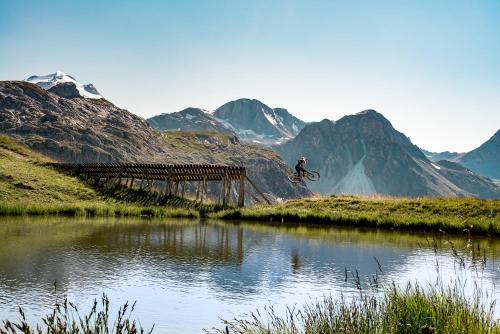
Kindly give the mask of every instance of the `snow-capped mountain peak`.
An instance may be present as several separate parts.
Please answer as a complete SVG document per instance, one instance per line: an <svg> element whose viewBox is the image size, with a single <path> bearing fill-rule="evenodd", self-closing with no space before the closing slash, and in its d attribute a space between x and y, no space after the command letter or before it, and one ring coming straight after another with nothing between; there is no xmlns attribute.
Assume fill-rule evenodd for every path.
<svg viewBox="0 0 500 334"><path fill-rule="evenodd" d="M60 71L55 71L57 72L51 74L38 76L39 75L34 75L29 77L25 81L35 84L44 89L48 90L60 84L71 83L75 85L77 90L81 97L94 99L98 99L103 98L92 84L82 84L75 79L75 78Z"/></svg>
<svg viewBox="0 0 500 334"><path fill-rule="evenodd" d="M213 114L216 119L221 122L227 127L231 128L236 134L244 140L261 143L271 143L276 144L295 137L306 124L292 115L286 109L280 108L272 108L265 104L257 100L244 98L229 102L218 108Z"/></svg>

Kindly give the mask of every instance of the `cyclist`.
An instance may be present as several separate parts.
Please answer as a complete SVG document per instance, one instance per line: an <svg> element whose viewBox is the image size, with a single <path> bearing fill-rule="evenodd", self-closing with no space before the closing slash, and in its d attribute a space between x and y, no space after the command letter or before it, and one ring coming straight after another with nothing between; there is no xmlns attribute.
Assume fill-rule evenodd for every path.
<svg viewBox="0 0 500 334"><path fill-rule="evenodd" d="M298 161L298 162L295 167L297 174L299 177L305 176L304 175L306 171L304 168L305 163L306 165L306 161L305 157L301 157Z"/></svg>

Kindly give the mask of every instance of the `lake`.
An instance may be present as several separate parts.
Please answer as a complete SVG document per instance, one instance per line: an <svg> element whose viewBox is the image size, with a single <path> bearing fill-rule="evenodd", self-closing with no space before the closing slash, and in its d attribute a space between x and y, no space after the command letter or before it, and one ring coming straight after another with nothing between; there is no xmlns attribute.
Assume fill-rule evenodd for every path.
<svg viewBox="0 0 500 334"><path fill-rule="evenodd" d="M155 333L200 333L204 328L223 327L220 318L230 319L272 304L280 313L288 306L299 306L326 296L355 296L360 293L353 277L358 271L363 289L378 293L392 282L403 285L409 281L430 284L440 277L445 282L459 279L470 291L474 279L489 296L492 301L500 296L500 240L438 234L427 234L350 228L306 227L298 225L211 221L107 218L4 218L0 218L0 320L19 318L17 307L22 306L31 322L48 312L56 300L65 296L85 310L104 293L108 296L114 310L127 301L138 301L133 316L148 328L155 324ZM367 282L374 274L378 279L378 287ZM465 267L459 264L464 259Z"/></svg>

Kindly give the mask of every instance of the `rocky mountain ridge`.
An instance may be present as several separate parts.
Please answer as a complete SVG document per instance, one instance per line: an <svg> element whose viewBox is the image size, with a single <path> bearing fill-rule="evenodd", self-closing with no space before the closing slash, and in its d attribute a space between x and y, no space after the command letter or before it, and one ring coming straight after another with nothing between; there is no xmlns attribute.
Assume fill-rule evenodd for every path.
<svg viewBox="0 0 500 334"><path fill-rule="evenodd" d="M500 198L500 188L489 179L475 174L471 171L444 163L433 163L403 134L394 129L389 121L375 110L366 110L358 114L346 116L335 122L327 120L306 125L296 138L286 143L272 147L291 165L295 165L298 156L306 156L309 161L306 167L312 170L317 170L322 174L321 182L311 184L310 189L326 194L362 194L366 195L377 194L396 196L465 196L489 198Z"/></svg>
<svg viewBox="0 0 500 334"><path fill-rule="evenodd" d="M255 99L239 99L227 103L216 109L213 114L215 118L221 121L228 127L234 131L240 138L258 143L279 143L290 139L296 136L305 125L305 123L289 113L285 108L271 108L265 104Z"/></svg>
<svg viewBox="0 0 500 334"><path fill-rule="evenodd" d="M452 161L457 162L475 172L476 173L496 179L500 179L500 128L493 136L479 147L471 151L453 158Z"/></svg>
<svg viewBox="0 0 500 334"><path fill-rule="evenodd" d="M194 108L190 107L178 112L158 115L147 119L147 122L154 128L161 131L213 131L224 134L236 134L221 122L213 117L213 116L209 111L198 108Z"/></svg>
<svg viewBox="0 0 500 334"><path fill-rule="evenodd" d="M305 125L305 123L292 115L285 108L271 108L265 104L255 99L239 99L227 103L213 111L209 111L198 108L188 108L178 112L158 115L146 120L155 128L162 131L216 131L221 133L236 134L242 141L267 145L280 143L295 137Z"/></svg>

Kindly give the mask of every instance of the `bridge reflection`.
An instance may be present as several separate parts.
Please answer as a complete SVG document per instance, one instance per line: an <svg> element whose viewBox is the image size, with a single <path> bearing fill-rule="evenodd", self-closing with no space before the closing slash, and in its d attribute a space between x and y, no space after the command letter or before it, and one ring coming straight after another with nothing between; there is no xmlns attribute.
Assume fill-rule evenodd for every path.
<svg viewBox="0 0 500 334"><path fill-rule="evenodd" d="M0 285L0 294L18 296L31 288L31 295L38 293L44 294L56 279L63 291L80 290L96 290L111 286L117 281L127 285L138 285L137 280L147 280L149 284L161 286L181 286L185 288L203 285L227 295L258 295L263 287L278 288L304 278L318 285L330 286L343 282L346 270L359 270L360 275L371 275L378 271L377 259L382 263L383 271L378 273L380 280L391 279L411 266L418 252L423 250L432 255L434 246L423 236L387 232L344 229L305 228L280 226L265 226L253 224L203 223L188 221L163 222L151 220L93 220L79 221L51 218L49 222L16 221L3 223L0 228ZM489 252L488 256L499 257L498 242L482 240L481 247ZM449 240L437 240L436 247L443 247ZM458 247L468 241L458 237L455 241Z"/></svg>

